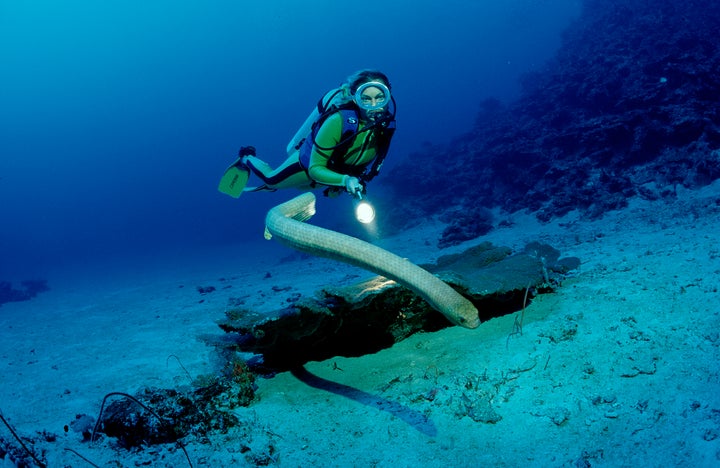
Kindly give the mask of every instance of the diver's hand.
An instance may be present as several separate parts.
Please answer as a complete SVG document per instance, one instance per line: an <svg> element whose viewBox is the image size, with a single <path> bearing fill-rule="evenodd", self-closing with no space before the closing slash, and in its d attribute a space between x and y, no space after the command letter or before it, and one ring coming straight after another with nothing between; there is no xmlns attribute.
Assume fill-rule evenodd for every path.
<svg viewBox="0 0 720 468"><path fill-rule="evenodd" d="M355 196L357 192L362 192L363 187L358 178L346 175L345 174L343 181L347 192L354 196Z"/></svg>

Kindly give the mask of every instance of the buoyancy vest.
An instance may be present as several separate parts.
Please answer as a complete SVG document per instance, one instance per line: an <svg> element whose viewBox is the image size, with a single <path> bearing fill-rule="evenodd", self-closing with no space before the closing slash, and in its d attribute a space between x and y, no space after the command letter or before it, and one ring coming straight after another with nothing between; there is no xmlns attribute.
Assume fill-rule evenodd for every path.
<svg viewBox="0 0 720 468"><path fill-rule="evenodd" d="M298 149L300 165L307 171L309 167L311 154L315 145L315 137L320 128L327 118L336 113L340 114L342 121L342 127L339 143L331 148L320 148L318 149L331 152L327 167L332 171L357 177L367 183L377 175L388 152L390 143L396 127L395 120L395 104L392 100L390 111L385 118L371 124L359 131L359 117L357 107L352 103L337 104L336 96L342 91L334 90L324 96L319 100L318 104L288 146L288 154ZM356 136L365 131L373 132L376 148L376 154L373 160L361 165L345 164L345 156L353 144ZM307 132L303 138L303 132Z"/></svg>

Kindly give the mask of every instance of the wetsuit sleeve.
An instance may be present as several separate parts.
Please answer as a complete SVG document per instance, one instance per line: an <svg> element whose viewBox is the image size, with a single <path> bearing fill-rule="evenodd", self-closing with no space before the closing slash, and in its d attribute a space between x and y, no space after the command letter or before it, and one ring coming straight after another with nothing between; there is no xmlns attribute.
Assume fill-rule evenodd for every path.
<svg viewBox="0 0 720 468"><path fill-rule="evenodd" d="M317 147L332 148L340 143L342 131L342 117L340 113L337 113L327 118L318 131L315 138L316 145L313 146L308 167L308 174L312 180L324 185L339 186L344 186L344 175L331 170L327 167L333 150L322 150Z"/></svg>

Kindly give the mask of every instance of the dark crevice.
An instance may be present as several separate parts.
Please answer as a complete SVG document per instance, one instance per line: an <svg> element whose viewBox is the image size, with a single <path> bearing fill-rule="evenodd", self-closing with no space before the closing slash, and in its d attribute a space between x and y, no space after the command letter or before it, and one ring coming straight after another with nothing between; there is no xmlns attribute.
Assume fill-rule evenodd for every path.
<svg viewBox="0 0 720 468"><path fill-rule="evenodd" d="M404 288L395 287L390 291L379 295L361 308L335 297L325 301L326 313L318 314L316 308L301 305L276 320L249 328L229 321L220 324L221 328L235 336L234 343L238 351L254 353L263 357L249 362L253 371L264 374L286 371L311 361L320 361L339 356L346 357L359 357L386 349L416 333L424 332L429 333L438 331L453 325L441 314L430 308L426 302ZM480 312L481 322L522 310L525 290L515 290L505 293L472 301Z"/></svg>
<svg viewBox="0 0 720 468"><path fill-rule="evenodd" d="M376 277L347 287L324 289L312 298L301 298L285 309L264 315L240 307L226 311L226 318L219 325L231 338L220 344L225 350L252 354L259 357L248 363L255 372L266 374L290 370L311 361L323 361L337 356L354 357L375 353L420 332L436 332L452 325L445 316L430 307L426 301L408 289L382 277ZM536 242L529 243L522 252L513 254L511 249L483 242L460 253L440 257L434 265L422 265L454 288L476 306L481 322L522 310L535 294L553 291L567 272L580 266L579 259L572 257L560 258L560 252L548 245Z"/></svg>

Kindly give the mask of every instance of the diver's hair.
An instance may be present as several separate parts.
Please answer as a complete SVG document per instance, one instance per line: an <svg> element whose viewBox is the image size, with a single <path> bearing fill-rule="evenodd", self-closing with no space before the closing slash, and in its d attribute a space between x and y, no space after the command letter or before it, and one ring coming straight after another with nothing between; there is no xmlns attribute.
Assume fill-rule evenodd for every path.
<svg viewBox="0 0 720 468"><path fill-rule="evenodd" d="M379 81L386 85L391 91L391 85L386 75L378 70L372 69L365 69L356 72L348 77L345 82L344 85L348 87L350 92L353 94L357 91L358 87L363 84L372 81Z"/></svg>
<svg viewBox="0 0 720 468"><path fill-rule="evenodd" d="M347 102L351 101L356 91L362 84L373 81L377 81L381 82L387 86L390 91L392 88L390 82L385 74L375 69L364 69L358 71L347 77L341 86L343 93L342 101Z"/></svg>

